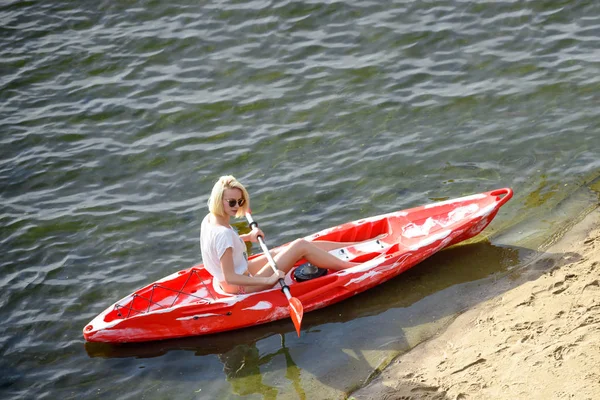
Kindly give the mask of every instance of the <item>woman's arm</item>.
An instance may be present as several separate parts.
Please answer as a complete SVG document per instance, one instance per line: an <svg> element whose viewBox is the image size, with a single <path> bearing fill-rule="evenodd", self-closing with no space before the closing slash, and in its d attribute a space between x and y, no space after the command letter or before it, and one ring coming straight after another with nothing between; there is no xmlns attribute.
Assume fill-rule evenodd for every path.
<svg viewBox="0 0 600 400"><path fill-rule="evenodd" d="M254 227L251 232L244 234L240 235L240 238L245 242L258 242L258 236L262 236L264 240L264 234L260 228L256 227Z"/></svg>
<svg viewBox="0 0 600 400"><path fill-rule="evenodd" d="M254 277L238 274L234 271L233 254L233 248L228 247L221 258L221 265L226 283L230 285L247 286L264 286L273 285L278 282L279 277L277 273L267 277Z"/></svg>

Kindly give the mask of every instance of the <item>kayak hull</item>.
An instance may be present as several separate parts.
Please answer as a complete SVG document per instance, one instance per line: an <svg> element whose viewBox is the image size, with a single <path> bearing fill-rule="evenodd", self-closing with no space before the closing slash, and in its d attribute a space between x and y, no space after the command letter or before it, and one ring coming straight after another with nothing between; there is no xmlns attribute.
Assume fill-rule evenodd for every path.
<svg viewBox="0 0 600 400"><path fill-rule="evenodd" d="M324 230L303 238L310 241L362 242L357 245L331 251L338 258L360 263L356 266L342 271L329 271L325 276L297 283L293 277L293 268L285 278L292 296L300 300L306 313L336 303L380 284L402 273L440 250L476 236L493 220L502 205L512 197L512 189L505 188L492 191L359 220ZM288 301L279 287L251 294L232 295L223 292L201 264L177 272L139 289L110 306L84 327L83 334L86 341L116 343L150 341L209 334L248 327L289 317ZM306 261L300 260L297 265Z"/></svg>

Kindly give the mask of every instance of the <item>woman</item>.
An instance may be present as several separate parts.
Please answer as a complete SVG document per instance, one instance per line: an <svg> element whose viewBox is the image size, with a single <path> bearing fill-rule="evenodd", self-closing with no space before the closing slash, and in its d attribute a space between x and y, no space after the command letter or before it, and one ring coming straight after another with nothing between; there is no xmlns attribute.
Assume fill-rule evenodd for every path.
<svg viewBox="0 0 600 400"><path fill-rule="evenodd" d="M353 244L321 241L314 242L298 239L281 248L271 251L278 268L277 274L273 272L264 255L248 260L245 241L257 242L260 235L264 238L264 234L257 226L249 233L240 235L230 226L230 217L243 217L249 209L249 194L242 184L232 176L221 176L214 186L208 204L210 211L202 221L200 238L202 257L205 269L213 275L226 293L239 294L261 291L273 287L300 259L304 259L316 266L336 270L347 268L357 264L341 260L332 255L327 251Z"/></svg>

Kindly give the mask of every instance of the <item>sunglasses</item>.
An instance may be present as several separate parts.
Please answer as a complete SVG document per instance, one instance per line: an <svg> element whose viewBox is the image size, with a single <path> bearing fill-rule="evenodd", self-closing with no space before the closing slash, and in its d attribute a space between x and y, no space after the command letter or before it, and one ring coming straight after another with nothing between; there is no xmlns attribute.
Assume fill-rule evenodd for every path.
<svg viewBox="0 0 600 400"><path fill-rule="evenodd" d="M236 203L240 208L245 202L245 200L246 199L242 198L237 200L233 199L225 199L225 200L231 208L235 207Z"/></svg>

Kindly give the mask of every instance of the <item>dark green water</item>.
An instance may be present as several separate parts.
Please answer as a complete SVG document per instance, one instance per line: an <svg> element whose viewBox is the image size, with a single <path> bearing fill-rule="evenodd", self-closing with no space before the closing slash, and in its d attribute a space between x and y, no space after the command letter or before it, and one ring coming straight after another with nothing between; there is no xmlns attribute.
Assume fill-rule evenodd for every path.
<svg viewBox="0 0 600 400"><path fill-rule="evenodd" d="M600 3L590 1L455 2L364 1L233 1L211 2L3 1L0 8L0 398L196 399L201 398L342 398L395 355L426 339L459 312L486 297L490 283L527 264L598 201L600 155ZM272 246L347 221L440 200L510 186L516 193L478 242L441 253L387 284L330 308L306 315L302 338L296 338L288 320L226 335L121 347L84 345L80 329L105 307L144 284L199 262L198 231L212 183L222 174L234 174L252 193L253 212Z"/></svg>

